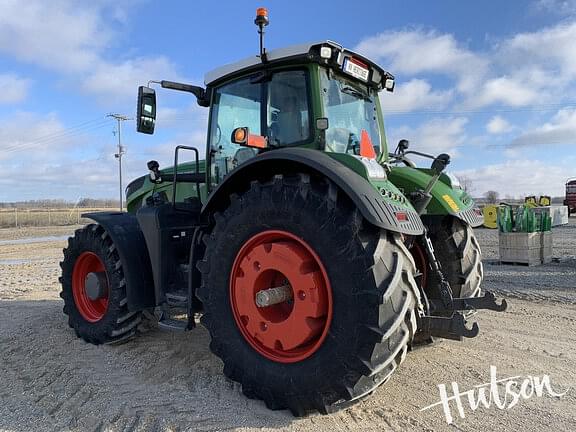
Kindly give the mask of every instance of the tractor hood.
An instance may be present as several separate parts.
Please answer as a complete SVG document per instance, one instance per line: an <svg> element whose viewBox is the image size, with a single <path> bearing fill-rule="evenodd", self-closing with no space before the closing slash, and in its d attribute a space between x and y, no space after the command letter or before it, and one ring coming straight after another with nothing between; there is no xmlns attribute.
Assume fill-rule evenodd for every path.
<svg viewBox="0 0 576 432"><path fill-rule="evenodd" d="M444 173L431 192L433 198L426 209L425 215L441 215L446 214L453 215L465 221L473 227L483 225L483 218L481 210L477 207L471 196L458 187L453 187L450 177ZM411 193L419 189L424 189L430 181L432 174L430 169L406 167L393 167L388 177L407 196Z"/></svg>

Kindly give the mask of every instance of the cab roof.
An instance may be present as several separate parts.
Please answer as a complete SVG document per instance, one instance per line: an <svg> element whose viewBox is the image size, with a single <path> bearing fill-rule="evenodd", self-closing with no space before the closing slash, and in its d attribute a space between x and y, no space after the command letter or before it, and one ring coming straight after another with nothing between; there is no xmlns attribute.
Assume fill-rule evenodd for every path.
<svg viewBox="0 0 576 432"><path fill-rule="evenodd" d="M355 52L345 49L338 43L328 40L321 41L302 44L272 50L266 53L267 57L267 64L298 59L299 57L306 61L314 61L314 56L310 55L321 47L329 47L334 49L341 54L344 53L359 59L368 64L379 72L380 77L389 78L393 78L391 74L385 71L374 62ZM244 59L237 62L228 64L208 72L205 76L205 85L209 86L215 84L219 81L252 69L256 70L261 68L263 64L261 57L255 55Z"/></svg>

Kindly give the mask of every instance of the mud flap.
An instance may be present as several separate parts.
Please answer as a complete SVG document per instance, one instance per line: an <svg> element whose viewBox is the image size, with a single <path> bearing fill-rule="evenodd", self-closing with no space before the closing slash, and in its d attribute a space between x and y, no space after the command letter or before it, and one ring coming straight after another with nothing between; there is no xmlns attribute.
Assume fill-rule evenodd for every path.
<svg viewBox="0 0 576 432"><path fill-rule="evenodd" d="M82 214L82 217L89 218L100 224L112 239L113 245L117 250L124 270L126 286L128 307L128 311L138 311L157 306L154 291L154 285L148 252L145 240L135 215L122 212L98 212Z"/></svg>

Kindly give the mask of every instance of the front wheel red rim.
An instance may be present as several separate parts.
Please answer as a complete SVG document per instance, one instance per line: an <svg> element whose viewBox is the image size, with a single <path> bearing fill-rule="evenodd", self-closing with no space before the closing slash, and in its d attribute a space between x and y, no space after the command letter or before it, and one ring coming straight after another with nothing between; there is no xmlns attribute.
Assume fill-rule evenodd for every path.
<svg viewBox="0 0 576 432"><path fill-rule="evenodd" d="M233 314L237 325L244 338L253 349L268 359L283 363L294 363L308 358L320 348L328 333L332 317L332 294L331 285L323 263L311 246L302 239L286 231L268 230L251 237L242 247L235 258L230 278L230 297ZM263 307L256 302L257 294L275 287L284 287L287 299Z"/></svg>
<svg viewBox="0 0 576 432"><path fill-rule="evenodd" d="M105 287L104 294L96 299L91 299L88 295L86 289L86 280L90 273L105 273L105 267L103 262L97 254L87 251L81 254L77 259L74 266L72 277L72 290L75 304L80 315L88 322L98 322L103 318L108 308L109 298L109 293L108 286ZM106 283L108 282L106 276Z"/></svg>

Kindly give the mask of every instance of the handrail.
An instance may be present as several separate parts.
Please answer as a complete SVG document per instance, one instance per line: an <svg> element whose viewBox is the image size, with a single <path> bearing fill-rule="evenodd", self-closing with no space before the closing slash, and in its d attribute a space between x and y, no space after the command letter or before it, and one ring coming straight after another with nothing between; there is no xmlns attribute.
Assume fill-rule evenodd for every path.
<svg viewBox="0 0 576 432"><path fill-rule="evenodd" d="M193 151L195 154L195 164L196 170L195 174L199 174L200 169L199 166L199 152L197 148L189 146L179 145L175 147L174 166L174 177L172 189L173 189L172 199L173 207L176 208L176 191L178 179L178 154L180 149ZM200 198L200 187L199 183L196 183L197 193L199 200Z"/></svg>

